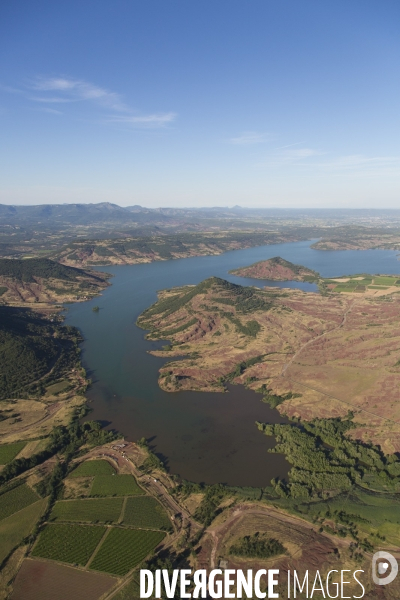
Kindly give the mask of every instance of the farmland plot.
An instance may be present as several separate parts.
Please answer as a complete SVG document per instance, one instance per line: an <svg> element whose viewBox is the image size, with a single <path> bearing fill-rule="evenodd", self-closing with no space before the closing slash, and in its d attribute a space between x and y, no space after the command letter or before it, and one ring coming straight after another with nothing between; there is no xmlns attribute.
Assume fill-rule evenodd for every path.
<svg viewBox="0 0 400 600"><path fill-rule="evenodd" d="M26 445L26 442L18 442L12 444L0 445L0 465L5 465L12 461Z"/></svg>
<svg viewBox="0 0 400 600"><path fill-rule="evenodd" d="M90 566L91 569L117 575L124 575L141 562L162 540L165 534L158 531L149 531L129 529L113 528L105 539Z"/></svg>
<svg viewBox="0 0 400 600"><path fill-rule="evenodd" d="M123 524L146 529L159 529L170 530L172 529L169 517L156 499L149 496L143 496L141 497L136 497L128 498L124 513Z"/></svg>
<svg viewBox="0 0 400 600"><path fill-rule="evenodd" d="M0 520L5 518L13 514L39 500L39 498L36 493L31 490L26 484L23 484L1 495L0 496Z"/></svg>
<svg viewBox="0 0 400 600"><path fill-rule="evenodd" d="M144 493L142 489L137 485L135 478L131 475L97 475L94 480L93 485L91 489L90 496L120 496L139 495Z"/></svg>
<svg viewBox="0 0 400 600"><path fill-rule="evenodd" d="M15 581L11 600L97 600L115 584L116 580L108 575L79 570L69 566L54 563L28 559L23 562Z"/></svg>
<svg viewBox="0 0 400 600"><path fill-rule="evenodd" d="M69 563L76 563L83 566L87 563L90 557L106 531L106 527L96 526L75 525L63 524L56 524L52 525L47 525L41 533L32 553L33 556L51 559Z"/></svg>
<svg viewBox="0 0 400 600"><path fill-rule="evenodd" d="M88 477L100 475L102 476L107 475L111 475L115 474L115 470L109 462L105 460L92 460L83 462L75 469L74 469L70 475L70 477Z"/></svg>
<svg viewBox="0 0 400 600"><path fill-rule="evenodd" d="M0 522L0 564L11 551L11 550L20 544L24 537L27 537L43 512L48 501L42 499L26 507L17 513L10 516Z"/></svg>
<svg viewBox="0 0 400 600"><path fill-rule="evenodd" d="M117 522L120 516L124 499L122 498L105 498L103 499L82 499L58 501L55 505L51 514L50 521L83 521L95 523L98 522Z"/></svg>

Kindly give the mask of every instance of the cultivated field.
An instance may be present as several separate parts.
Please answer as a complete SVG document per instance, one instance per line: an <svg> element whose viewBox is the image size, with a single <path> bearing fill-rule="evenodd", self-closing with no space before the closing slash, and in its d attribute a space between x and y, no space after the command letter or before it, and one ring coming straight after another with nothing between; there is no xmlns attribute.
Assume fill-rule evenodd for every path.
<svg viewBox="0 0 400 600"><path fill-rule="evenodd" d="M0 465L4 465L12 461L21 451L25 446L27 442L19 442L17 443L4 445L0 445Z"/></svg>
<svg viewBox="0 0 400 600"><path fill-rule="evenodd" d="M28 535L43 512L46 505L46 500L41 500L30 505L16 513L0 521L0 562Z"/></svg>
<svg viewBox="0 0 400 600"><path fill-rule="evenodd" d="M106 527L95 526L56 524L54 525L47 525L40 534L38 540L33 549L32 556L51 559L84 566L88 561L106 531Z"/></svg>
<svg viewBox="0 0 400 600"><path fill-rule="evenodd" d="M38 501L39 498L35 492L25 484L23 484L1 495L0 496L0 520L5 518L21 510L27 506Z"/></svg>
<svg viewBox="0 0 400 600"><path fill-rule="evenodd" d="M400 292L400 280L398 276L378 275L353 275L355 276L333 278L329 279L322 279L320 283L324 289L328 289L331 291L342 293L349 293L364 294L368 296L373 296L378 297L389 294Z"/></svg>
<svg viewBox="0 0 400 600"><path fill-rule="evenodd" d="M94 480L90 493L90 496L119 496L140 495L144 493L142 489L137 484L135 478L131 475L97 475Z"/></svg>
<svg viewBox="0 0 400 600"><path fill-rule="evenodd" d="M162 529L170 531L172 528L170 520L168 516L157 500L155 498L148 496L130 498L128 497L124 513L123 522L124 525L147 529Z"/></svg>
<svg viewBox="0 0 400 600"><path fill-rule="evenodd" d="M105 539L90 565L90 568L96 570L122 576L127 573L144 559L162 540L165 534L157 531L149 531L129 529L113 528Z"/></svg>
<svg viewBox="0 0 400 600"><path fill-rule="evenodd" d="M104 499L83 499L58 501L53 508L50 519L52 521L61 521L92 522L90 523L102 522L106 523L117 522L121 514L124 498L106 498Z"/></svg>
<svg viewBox="0 0 400 600"><path fill-rule="evenodd" d="M69 477L84 477L102 475L111 475L115 474L115 470L109 462L105 460L89 460L83 462L75 469L70 473Z"/></svg>

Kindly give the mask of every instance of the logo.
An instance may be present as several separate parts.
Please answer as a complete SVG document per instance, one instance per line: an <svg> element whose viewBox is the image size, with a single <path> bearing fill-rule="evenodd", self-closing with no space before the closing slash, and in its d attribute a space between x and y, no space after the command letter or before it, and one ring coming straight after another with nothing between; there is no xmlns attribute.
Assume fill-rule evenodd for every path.
<svg viewBox="0 0 400 600"><path fill-rule="evenodd" d="M396 577L398 573L398 564L395 558L389 553L384 551L380 551L374 554L372 564L372 577L375 584L380 585L386 585L392 582Z"/></svg>

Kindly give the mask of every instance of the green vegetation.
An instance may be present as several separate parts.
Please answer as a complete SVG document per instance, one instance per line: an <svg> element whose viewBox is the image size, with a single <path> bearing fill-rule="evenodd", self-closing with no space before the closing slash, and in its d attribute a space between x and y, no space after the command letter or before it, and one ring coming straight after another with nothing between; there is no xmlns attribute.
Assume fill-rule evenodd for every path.
<svg viewBox="0 0 400 600"><path fill-rule="evenodd" d="M105 460L89 460L83 462L79 464L79 466L72 471L69 476L72 477L84 477L102 475L115 475L115 470L109 462Z"/></svg>
<svg viewBox="0 0 400 600"><path fill-rule="evenodd" d="M382 276L378 275L356 274L357 275L345 276L333 279L320 279L319 284L320 290L326 293L328 290L328 285L332 291L339 292L352 293L357 292L362 293L368 290L384 290L394 286L399 286L399 281L398 276Z"/></svg>
<svg viewBox="0 0 400 600"><path fill-rule="evenodd" d="M0 474L0 485L8 481L14 477L42 463L57 453L64 456L65 466L69 461L80 448L85 445L89 447L100 445L112 440L115 436L113 433L103 430L100 423L93 421L88 421L81 424L79 420L86 412L85 407L76 410L68 427L62 426L58 426L54 427L49 436L46 448L28 458L19 458L15 459L6 465ZM49 480L51 484L51 475Z"/></svg>
<svg viewBox="0 0 400 600"><path fill-rule="evenodd" d="M158 531L150 531L129 529L113 528L105 539L89 568L96 570L123 576L140 563L162 540L165 534Z"/></svg>
<svg viewBox="0 0 400 600"><path fill-rule="evenodd" d="M24 538L28 536L37 522L44 510L47 502L46 500L39 500L0 522L0 564L15 547L19 545Z"/></svg>
<svg viewBox="0 0 400 600"><path fill-rule="evenodd" d="M8 491L6 491L0 495L0 520L5 518L13 514L38 501L38 496L25 483Z"/></svg>
<svg viewBox="0 0 400 600"><path fill-rule="evenodd" d="M300 393L289 392L282 395L273 394L269 388L264 384L256 391L263 393L262 401L269 404L271 408L275 408L287 400L294 398L302 397Z"/></svg>
<svg viewBox="0 0 400 600"><path fill-rule="evenodd" d="M113 600L136 600L140 598L140 585L138 581L134 578L129 581L114 595Z"/></svg>
<svg viewBox="0 0 400 600"><path fill-rule="evenodd" d="M106 528L101 526L69 525L70 524L56 524L52 525L46 525L40 534L37 542L32 552L32 556L57 560L73 564L76 563L82 566L86 564L105 533Z"/></svg>
<svg viewBox="0 0 400 600"><path fill-rule="evenodd" d="M251 320L243 324L237 317L233 317L231 313L224 312L224 316L230 320L235 326L237 332L252 337L256 337L259 332L261 328L260 324L255 320Z"/></svg>
<svg viewBox="0 0 400 600"><path fill-rule="evenodd" d="M100 310L99 306L94 306L92 309L93 312L99 312Z"/></svg>
<svg viewBox="0 0 400 600"><path fill-rule="evenodd" d="M279 541L273 538L269 538L257 532L253 535L245 536L236 541L229 549L229 554L231 555L249 558L261 558L265 559L285 553L285 549Z"/></svg>
<svg viewBox="0 0 400 600"><path fill-rule="evenodd" d="M221 484L216 484L211 486L207 486L205 489L205 493L202 501L195 513L195 518L206 527L210 525L216 516L221 512L220 505L226 494L226 489Z"/></svg>
<svg viewBox="0 0 400 600"><path fill-rule="evenodd" d="M153 529L172 530L171 522L167 514L155 498L148 496L142 496L127 499L123 520L123 524L144 529Z"/></svg>
<svg viewBox="0 0 400 600"><path fill-rule="evenodd" d="M91 496L120 496L139 495L144 493L142 489L137 484L135 478L131 475L96 475L90 493Z"/></svg>
<svg viewBox="0 0 400 600"><path fill-rule="evenodd" d="M59 501L55 504L50 517L50 521L66 521L89 522L94 523L101 522L108 523L117 522L120 516L123 504L123 498L107 498L105 499L83 499Z"/></svg>
<svg viewBox="0 0 400 600"><path fill-rule="evenodd" d="M45 386L68 373L74 368L80 368L80 357L78 345L82 340L81 336L76 328L51 322L43 316L26 309L0 306L0 399L29 397L43 395L45 391Z"/></svg>
<svg viewBox="0 0 400 600"><path fill-rule="evenodd" d="M8 288L4 286L0 286L0 297L5 293L7 292Z"/></svg>
<svg viewBox="0 0 400 600"><path fill-rule="evenodd" d="M248 368L263 361L265 355L259 355L244 361L235 366L235 370L228 374L226 377L222 378L222 381L233 381L237 377L238 377Z"/></svg>
<svg viewBox="0 0 400 600"><path fill-rule="evenodd" d="M376 446L364 444L345 435L355 426L350 419L315 419L300 426L279 424L273 425L257 424L265 434L275 436L278 444L269 451L283 453L293 466L289 473L289 483L278 480L272 481L277 493L286 498L311 498L330 490L350 490L355 483L369 489L392 491L400 491L400 462L395 455L385 456Z"/></svg>
<svg viewBox="0 0 400 600"><path fill-rule="evenodd" d="M0 465L5 465L12 461L26 445L27 442L19 442L5 445L0 445Z"/></svg>

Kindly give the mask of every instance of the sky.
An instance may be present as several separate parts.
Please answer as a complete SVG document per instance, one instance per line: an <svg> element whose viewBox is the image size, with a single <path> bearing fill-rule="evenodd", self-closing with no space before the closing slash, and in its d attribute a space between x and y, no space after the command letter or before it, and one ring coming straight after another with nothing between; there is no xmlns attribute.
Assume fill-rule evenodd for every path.
<svg viewBox="0 0 400 600"><path fill-rule="evenodd" d="M63 3L52 0L2 0L0 7L0 204L19 204L111 202L124 206L199 206L383 208L400 208L400 3L396 0L216 0L69 0Z"/></svg>

